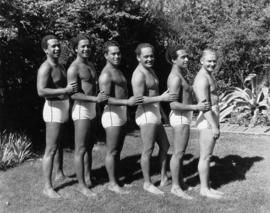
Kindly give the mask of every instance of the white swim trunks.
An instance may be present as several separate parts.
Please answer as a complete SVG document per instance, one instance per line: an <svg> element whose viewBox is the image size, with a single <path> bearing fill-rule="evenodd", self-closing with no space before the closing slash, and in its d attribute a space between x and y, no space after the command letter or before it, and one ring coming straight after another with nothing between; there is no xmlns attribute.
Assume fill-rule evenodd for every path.
<svg viewBox="0 0 270 213"><path fill-rule="evenodd" d="M113 127L118 126L122 126L126 123L127 119L127 110L126 106L120 106L110 105L106 105L104 108L103 115L102 113L101 121L103 128Z"/></svg>
<svg viewBox="0 0 270 213"><path fill-rule="evenodd" d="M210 124L206 119L203 113L204 112L200 112L198 116L196 121L196 125L198 129L211 129L211 125ZM217 123L219 123L219 109L218 105L213 105L211 108L211 109L213 113Z"/></svg>
<svg viewBox="0 0 270 213"><path fill-rule="evenodd" d="M64 99L66 100L45 100L45 102L43 110L43 120L46 122L52 122L63 123L67 121L68 121L69 115L69 99Z"/></svg>
<svg viewBox="0 0 270 213"><path fill-rule="evenodd" d="M169 117L170 119L170 125L173 127L180 125L186 124L184 125L190 125L192 120L193 111L183 111L175 110L171 110Z"/></svg>
<svg viewBox="0 0 270 213"><path fill-rule="evenodd" d="M75 100L74 103L72 110L72 118L74 121L77 120L88 119L92 119L96 117L96 103L87 101L83 101Z"/></svg>
<svg viewBox="0 0 270 213"><path fill-rule="evenodd" d="M136 112L136 124L139 126L147 124L161 124L161 119L160 108L158 103L153 103L155 104L149 104L139 105Z"/></svg>

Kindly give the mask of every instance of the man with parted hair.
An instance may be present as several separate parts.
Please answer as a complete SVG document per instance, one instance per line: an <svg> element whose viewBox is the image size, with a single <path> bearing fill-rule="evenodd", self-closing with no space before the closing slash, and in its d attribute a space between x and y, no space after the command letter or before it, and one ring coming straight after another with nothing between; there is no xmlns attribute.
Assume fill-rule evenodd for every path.
<svg viewBox="0 0 270 213"><path fill-rule="evenodd" d="M144 180L143 188L149 192L158 195L163 195L164 193L151 182L150 173L150 160L154 147L155 141L157 141L159 148L159 152L161 167L161 179L160 186L166 185L167 179L166 169L167 159L167 152L169 148L169 142L164 128L161 122L160 106L160 102L168 102L177 100L177 94L170 94L168 90L161 95L159 95L159 81L154 71L153 67L155 58L154 55L154 47L148 43L143 43L138 45L135 51L138 62L138 65L134 71L132 77L132 87L134 96L143 96L143 103L138 106L136 113L136 122L139 127L143 144L143 148L141 156L141 164Z"/></svg>
<svg viewBox="0 0 270 213"><path fill-rule="evenodd" d="M214 72L216 68L217 62L217 55L215 51L211 49L205 49L202 54L201 61L201 68L195 78L193 86L195 93L199 103L208 102L211 104L210 109L202 111L198 116L196 123L197 126L200 131L199 141L200 143L200 156L198 166L199 175L201 184L200 189L200 194L205 197L217 199L222 198L223 193L219 191L215 190L210 186L209 181L210 159L212 155L216 141L220 137L219 120L219 109L218 104L219 100L217 92L217 88L216 81L214 77Z"/></svg>
<svg viewBox="0 0 270 213"><path fill-rule="evenodd" d="M37 87L38 95L45 98L45 102L43 110L43 119L46 125L46 147L42 163L45 182L43 193L50 198L60 198L61 196L53 189L52 182L53 161L55 160L57 165L56 178L57 179L65 178L62 169L61 154L56 156L57 148L60 153L63 151L59 149L59 145L63 137L63 131L64 123L69 119L69 95L77 92L77 84L73 82L67 84L65 67L59 63L59 59L61 51L60 43L57 37L53 35L48 35L42 38L41 46L46 55L46 60L41 65L38 71L37 78Z"/></svg>
<svg viewBox="0 0 270 213"><path fill-rule="evenodd" d="M192 100L193 91L192 87L189 83L187 78L188 68L189 56L187 52L183 47L179 46L175 46L173 47L169 47L166 52L166 58L169 63L173 65L167 81L167 85L170 92L173 93L179 94L179 99L176 101L170 102L170 106L171 110L170 115L170 123L173 128L173 139L174 149L172 157L171 156L170 166L172 177L172 184L171 193L179 197L186 199L191 199L193 198L183 191L189 187L184 183L182 170L183 158L188 142L190 134L190 126L192 119L193 111L196 110L205 111L203 110L208 110L210 106L209 102L194 104Z"/></svg>
<svg viewBox="0 0 270 213"><path fill-rule="evenodd" d="M122 149L125 136L125 124L127 120L127 106L134 106L140 104L143 100L142 96L132 97L128 98L127 81L124 75L119 67L121 60L121 53L119 44L115 41L107 41L104 45L103 50L106 61L106 65L103 69L99 78L99 85L101 90L103 90L106 95L109 96L107 104L105 105L101 120L106 133L106 145L107 149L105 161L105 165L109 178L109 182L108 189L116 193L125 194L129 192L120 187L117 178L116 172L117 166L120 160L120 154Z"/></svg>
<svg viewBox="0 0 270 213"><path fill-rule="evenodd" d="M75 134L75 148L74 159L75 169L79 185L78 186L78 191L88 197L97 195L89 189L92 185L90 173L92 160L92 155L93 141L91 141L91 121L96 117L96 103L105 103L108 98L103 91L97 92L97 74L93 64L89 59L91 52L91 48L90 39L86 35L80 34L77 37L73 38L71 43L76 54L76 59L73 61L68 69L67 77L69 82L76 82L79 87L79 91L70 97L75 101L72 110L72 118L74 122Z"/></svg>

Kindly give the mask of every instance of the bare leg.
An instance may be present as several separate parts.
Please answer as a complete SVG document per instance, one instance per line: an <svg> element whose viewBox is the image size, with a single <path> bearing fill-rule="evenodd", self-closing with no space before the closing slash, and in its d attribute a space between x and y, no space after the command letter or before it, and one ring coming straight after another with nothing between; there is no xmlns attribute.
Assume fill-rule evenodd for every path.
<svg viewBox="0 0 270 213"><path fill-rule="evenodd" d="M147 124L140 126L140 128L141 136L143 144L143 148L141 158L141 164L144 180L143 188L147 191L151 193L159 195L163 195L164 193L159 189L151 183L150 172L150 161L151 155L153 151L156 137L157 125L155 124Z"/></svg>
<svg viewBox="0 0 270 213"><path fill-rule="evenodd" d="M93 149L92 145L89 149L88 147L84 156L84 164L85 178L85 182L88 187L92 187L93 185L91 177L91 173L92 161L92 147Z"/></svg>
<svg viewBox="0 0 270 213"><path fill-rule="evenodd" d="M117 193L123 194L127 194L129 192L122 189L121 188L118 184L118 182L116 176L116 166L120 159L120 155L122 148L124 139L123 134L123 126L117 126L113 127L109 127L105 129L106 133L106 144L107 150L106 154L105 163L106 168L109 178L109 184L108 189Z"/></svg>
<svg viewBox="0 0 270 213"><path fill-rule="evenodd" d="M207 197L216 199L220 199L223 195L215 193L211 189L209 185L209 180L210 160L211 156L216 142L212 136L212 132L211 129L203 129L205 130L200 130L200 157L198 167L199 174L201 185L200 194Z"/></svg>
<svg viewBox="0 0 270 213"><path fill-rule="evenodd" d="M182 168L183 158L189 138L190 132L190 126L188 125L180 125L173 128L174 138L174 151L172 157L171 156L170 166L172 177L172 184L171 193L172 193L177 196L186 199L192 199L192 197L185 193L182 188L184 184Z"/></svg>
<svg viewBox="0 0 270 213"><path fill-rule="evenodd" d="M66 177L63 171L63 143L62 139L64 135L64 125L62 125L61 128L60 135L59 139L61 139L58 143L58 149L56 150L55 159L54 157L55 174L55 181L64 180Z"/></svg>
<svg viewBox="0 0 270 213"><path fill-rule="evenodd" d="M97 195L91 191L87 186L85 182L84 169L84 158L86 151L86 142L88 141L88 137L90 128L90 120L86 119L82 120L77 120L74 122L75 130L75 148L74 161L76 173L79 185L78 186L78 191L82 193L84 195L88 197L91 197Z"/></svg>
<svg viewBox="0 0 270 213"><path fill-rule="evenodd" d="M84 161L85 177L85 181L88 187L92 187L93 186L91 174L92 164L92 152L95 141L95 140L92 133L93 133L94 130L92 124L94 125L94 119L92 119L91 122L91 128L89 132L88 132L89 134L87 143L86 148L86 152L84 156Z"/></svg>
<svg viewBox="0 0 270 213"><path fill-rule="evenodd" d="M168 138L164 128L163 125L159 125L157 128L156 140L159 146L159 153L161 169L161 179L160 186L162 186L166 185L168 180L167 171L167 153L170 145L169 144Z"/></svg>
<svg viewBox="0 0 270 213"><path fill-rule="evenodd" d="M61 196L53 189L52 182L52 178L53 162L54 158L57 148L57 143L59 139L59 132L60 134L62 124L60 123L46 123L46 146L42 164L45 184L43 191L44 194L50 198L60 198Z"/></svg>

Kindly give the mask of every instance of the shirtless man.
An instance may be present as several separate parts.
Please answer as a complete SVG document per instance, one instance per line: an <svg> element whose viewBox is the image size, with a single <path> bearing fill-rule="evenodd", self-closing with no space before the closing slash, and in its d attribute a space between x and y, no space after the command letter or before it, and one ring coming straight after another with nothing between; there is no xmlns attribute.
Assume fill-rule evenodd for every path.
<svg viewBox="0 0 270 213"><path fill-rule="evenodd" d="M79 35L72 40L72 44L73 48L77 55L76 59L72 63L68 69L68 82L77 82L79 86L79 92L71 95L71 99L75 100L72 110L72 118L74 122L75 134L75 146L74 161L76 173L78 181L78 191L84 195L89 197L97 195L88 188L87 184L92 185L90 174L92 158L93 141L89 141L90 139L91 120L95 118L96 114L96 103L99 103L107 101L107 96L101 91L96 97L97 87L96 89L97 80L96 71L93 65L89 60L91 49L90 41L88 37L83 35Z"/></svg>
<svg viewBox="0 0 270 213"><path fill-rule="evenodd" d="M186 77L189 59L186 50L179 46L168 48L166 54L166 58L169 63L173 65L167 81L168 88L171 93L179 94L179 100L170 103L171 112L170 113L170 123L173 128L173 133L174 137L173 141L174 147L174 151L170 162L170 166L172 177L172 184L171 193L179 197L186 199L192 199L192 197L186 194L183 190L188 188L184 182L183 178L182 167L182 163L184 154L186 149L190 134L190 126L192 119L192 115L194 110L208 110L210 106L209 102L201 103L196 105L192 104L192 92L193 94L192 86L190 86Z"/></svg>
<svg viewBox="0 0 270 213"><path fill-rule="evenodd" d="M199 113L196 124L200 131L200 135L199 139L200 143L200 157L198 167L199 174L201 185L200 190L200 194L207 197L211 198L218 199L222 197L223 193L218 191L211 188L209 184L209 170L210 160L216 141L220 137L219 122L219 117L218 98L216 81L213 75L217 62L217 57L216 52L210 49L207 49L203 51L201 59L201 68L195 78L193 88L199 103L210 102L212 108Z"/></svg>
<svg viewBox="0 0 270 213"><path fill-rule="evenodd" d="M167 136L161 121L160 107L159 102L165 101L168 102L177 100L177 95L173 94L169 94L168 90L161 95L159 95L159 81L153 69L154 61L154 49L152 45L147 43L143 43L138 45L135 51L137 56L137 59L139 63L132 75L132 87L134 96L143 96L144 98L143 104L138 106L136 113L136 122L140 129L143 146L141 157L141 164L144 180L143 188L148 192L159 195L163 195L165 193L151 183L150 172L150 159L154 148L155 140L158 143L161 166L161 180L160 185L163 186L167 181L166 167L167 161L167 153L169 146L169 144Z"/></svg>
<svg viewBox="0 0 270 213"><path fill-rule="evenodd" d="M106 154L105 163L106 168L109 178L109 182L108 189L114 192L124 194L129 192L124 190L118 185L116 175L116 168L117 164L120 160L120 153L122 149L125 135L125 124L127 120L126 110L126 106L134 106L140 104L143 100L142 96L128 98L127 82L125 77L119 68L121 60L121 54L118 42L113 41L109 41L104 44L103 52L106 60L106 64L101 73L99 80L99 86L109 97L107 105L104 107L104 111L102 117L102 126L104 127L106 134L106 142L107 150Z"/></svg>
<svg viewBox="0 0 270 213"><path fill-rule="evenodd" d="M66 84L66 72L62 64L60 64L58 60L61 52L60 45L59 41L57 37L53 35L46 35L42 40L41 45L46 55L47 59L43 62L38 71L37 78L37 87L38 95L45 98L45 102L43 112L43 118L46 124L46 146L42 164L45 183L43 193L50 198L60 198L60 195L53 189L52 182L52 177L53 163L57 149L62 138L63 130L63 123L67 121L69 116L69 95L77 91L77 84L73 82ZM59 159L56 159L59 169L61 162ZM56 175L56 178L64 174L61 171L60 175Z"/></svg>

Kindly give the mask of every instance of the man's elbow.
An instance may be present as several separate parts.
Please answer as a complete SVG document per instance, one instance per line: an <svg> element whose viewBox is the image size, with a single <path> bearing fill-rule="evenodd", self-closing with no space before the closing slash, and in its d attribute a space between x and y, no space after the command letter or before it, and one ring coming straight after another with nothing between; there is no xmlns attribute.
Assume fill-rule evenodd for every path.
<svg viewBox="0 0 270 213"><path fill-rule="evenodd" d="M46 93L41 89L38 89L37 92L39 97L44 97L45 98L46 97Z"/></svg>
<svg viewBox="0 0 270 213"><path fill-rule="evenodd" d="M170 105L170 109L172 110L176 110L177 106L176 108L176 103L174 102L172 102L168 105Z"/></svg>

